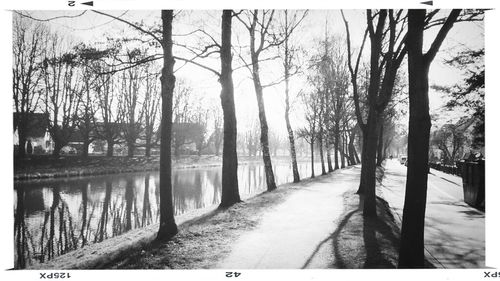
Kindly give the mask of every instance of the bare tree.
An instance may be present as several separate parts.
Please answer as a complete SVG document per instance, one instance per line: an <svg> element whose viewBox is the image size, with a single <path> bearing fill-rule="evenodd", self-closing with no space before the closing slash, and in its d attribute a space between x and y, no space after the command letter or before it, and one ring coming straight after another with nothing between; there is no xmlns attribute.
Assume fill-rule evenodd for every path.
<svg viewBox="0 0 500 281"><path fill-rule="evenodd" d="M160 224L157 239L168 239L177 233L177 226L175 222L173 206L171 155L172 119L172 101L175 84L174 67L175 61L172 51L172 32L173 10L161 10L162 26L162 38L161 43L163 51L163 66L161 76L162 113L161 128L160 163Z"/></svg>
<svg viewBox="0 0 500 281"><path fill-rule="evenodd" d="M298 136L306 141L310 146L311 168L311 178L315 178L314 165L314 146L318 133L318 125L320 116L319 112L320 104L319 100L320 90L316 89L317 90L309 95L303 94L302 97L306 108L305 117L307 123L307 127L303 128L298 131Z"/></svg>
<svg viewBox="0 0 500 281"><path fill-rule="evenodd" d="M145 156L147 157L151 156L151 151L153 144L157 142L153 138L157 129L157 116L162 113L159 112L160 98L158 86L158 74L149 72L149 67L146 67L145 89L143 102L141 111L143 112L144 132L143 137L145 149Z"/></svg>
<svg viewBox="0 0 500 281"><path fill-rule="evenodd" d="M383 113L392 96L397 71L406 53L405 37L403 33L406 20L402 10L382 10L376 11L366 10L367 27L360 52L354 67L352 63L350 37L348 23L342 12L346 29L347 37L349 67L352 81L356 113L359 125L363 133L363 142L362 165L359 193L364 193L363 216L368 217L376 217L375 178L378 135L380 128L379 124ZM362 51L367 34L369 35L370 45L370 73L367 97L368 103L368 115L365 123L360 110L357 80L357 74Z"/></svg>
<svg viewBox="0 0 500 281"><path fill-rule="evenodd" d="M95 92L96 83L98 74L95 71L94 66L99 63L98 61L107 56L109 51L107 50L99 50L93 47L84 44L80 44L74 47L79 58L79 63L82 73L83 87L82 100L78 112L78 117L77 134L83 143L82 148L82 157L88 157L89 147L92 142L97 139L95 124L96 124L95 116L97 112L97 106Z"/></svg>
<svg viewBox="0 0 500 281"><path fill-rule="evenodd" d="M202 107L201 104L198 104L194 111L193 121L199 129L197 133L194 138L194 141L198 155L201 156L202 152L209 144L209 140L207 131L207 127L209 114L209 110Z"/></svg>
<svg viewBox="0 0 500 281"><path fill-rule="evenodd" d="M220 110L220 107L216 106L212 109L213 129L213 131L209 139L213 144L214 148L214 152L216 156L220 156L220 150L223 140L223 125L222 114Z"/></svg>
<svg viewBox="0 0 500 281"><path fill-rule="evenodd" d="M319 149L320 160L321 164L322 175L326 175L325 163L324 158L324 153L323 149L324 147L325 131L325 116L327 111L326 108L327 107L326 103L326 99L327 93L326 88L322 90L324 91L318 92L320 93L319 100L319 113L318 124L317 141L317 145Z"/></svg>
<svg viewBox="0 0 500 281"><path fill-rule="evenodd" d="M459 156L459 152L464 150L464 145L467 139L466 133L466 129L472 124L473 119L469 119L464 122L463 119L455 124L446 124L434 132L431 139L431 145L435 145L435 146L442 151L443 155L444 164L453 165Z"/></svg>
<svg viewBox="0 0 500 281"><path fill-rule="evenodd" d="M355 147L354 143L356 136L357 132L359 129L357 122L354 127L348 132L349 134L348 148L349 158L351 165L354 165L359 163L360 162L359 159L358 154Z"/></svg>
<svg viewBox="0 0 500 281"><path fill-rule="evenodd" d="M222 188L221 207L227 207L241 201L239 194L237 172L238 163L237 156L237 127L234 100L234 89L232 75L231 34L233 10L224 10L222 14L220 55L221 65L220 83L222 88L221 93L221 101L224 117L224 137L223 156L222 179Z"/></svg>
<svg viewBox="0 0 500 281"><path fill-rule="evenodd" d="M220 43L212 36L200 28L192 33L203 34L210 43L209 43L200 50L194 49L188 46L182 46L194 55L189 59L176 56L173 58L195 65L216 75L221 85L221 103L224 119L224 127L222 181L222 192L221 207L227 207L241 201L239 196L237 176L237 169L238 165L236 148L237 146L237 131L234 101L234 88L232 78L232 59L231 50L232 46L231 39L231 34L232 18L236 14L231 10L223 10L221 24L221 39ZM220 54L221 67L220 72L196 61L197 58L205 58L215 54Z"/></svg>
<svg viewBox="0 0 500 281"><path fill-rule="evenodd" d="M120 93L118 100L118 109L123 129L123 136L128 148L128 157L134 156L137 140L142 132L142 128L141 125L144 114L140 105L140 94L141 82L144 78L145 72L144 66L138 66L136 67L127 69L122 71L120 79ZM133 63L143 59L145 51L135 48L130 50L126 50L125 58L128 63Z"/></svg>
<svg viewBox="0 0 500 281"><path fill-rule="evenodd" d="M54 143L53 155L57 157L62 149L69 141L76 128L78 122L77 113L82 96L83 86L83 79L82 74L78 68L77 54L70 52L65 53L60 50L64 43L62 38L58 35L54 33L51 37L43 63L43 69L42 73L45 84L44 93L45 112L49 120L49 131Z"/></svg>
<svg viewBox="0 0 500 281"><path fill-rule="evenodd" d="M338 162L340 156L341 168L344 168L344 152L341 145L342 127L343 120L345 120L349 113L349 107L347 98L348 96L348 78L347 67L344 55L338 43L341 40L335 40L331 43L336 44L332 48L332 53L329 58L331 61L328 72L331 77L328 85L330 94L331 106L334 140L334 169L339 169Z"/></svg>
<svg viewBox="0 0 500 281"><path fill-rule="evenodd" d="M237 16L240 21L246 28L249 33L250 39L250 54L251 62L248 68L252 76L254 86L257 100L261 132L260 140L265 172L266 176L267 190L270 191L276 189L274 174L272 167L271 156L269 151L268 128L267 119L264 104L264 99L263 94L264 86L261 81L260 72L260 56L262 52L274 46L278 46L280 43L267 41L271 33L270 28L274 14L274 10L266 10L262 11L259 19L259 10L254 10L244 12L247 17L245 21L241 15Z"/></svg>
<svg viewBox="0 0 500 281"><path fill-rule="evenodd" d="M429 19L434 13L427 14L426 10L408 10L408 34L406 44L408 51L409 97L410 113L408 147L408 165L406 187L401 236L401 243L398 267L405 268L424 267L424 228L428 171L428 155L431 121L430 123L428 89L428 71L431 64L445 38L460 14L461 10L453 10L446 19L427 52L423 53L423 44L424 30Z"/></svg>
<svg viewBox="0 0 500 281"><path fill-rule="evenodd" d="M282 49L285 86L285 118L290 146L290 153L292 162L293 182L300 182L300 177L297 164L294 133L290 121L290 106L289 87L290 77L297 72L297 66L294 62L294 58L298 50L291 43L291 37L294 31L300 24L307 14L307 10L301 13L297 12L293 12L289 17L289 11L285 9L283 17L284 21L281 27L284 38L284 42L281 46L280 51Z"/></svg>
<svg viewBox="0 0 500 281"><path fill-rule="evenodd" d="M121 112L116 112L116 108L118 107L118 97L115 95L116 79L113 74L102 74L98 76L96 83L96 92L98 107L97 111L99 119L95 121L95 127L98 138L105 140L107 144L107 156L110 157L114 155L114 145L121 139L122 135L121 130L122 130L120 122L121 118L119 114ZM101 71L107 71L108 69L105 65L100 66Z"/></svg>
<svg viewBox="0 0 500 281"><path fill-rule="evenodd" d="M29 122L29 115L36 110L41 96L38 89L41 79L43 53L46 48L47 44L48 31L43 25L30 22L19 16L15 16L13 24L13 88L14 108L16 116L14 127L18 131L19 149L18 155L23 158L26 152L25 145L27 137Z"/></svg>
<svg viewBox="0 0 500 281"><path fill-rule="evenodd" d="M194 132L188 128L193 129L195 128L191 124L193 115L193 111L192 107L194 102L193 91L187 81L179 79L176 83L176 87L174 91L173 104L173 121L174 125L172 130L172 138L175 158L176 156L177 160L180 156L180 150L183 145L194 142Z"/></svg>

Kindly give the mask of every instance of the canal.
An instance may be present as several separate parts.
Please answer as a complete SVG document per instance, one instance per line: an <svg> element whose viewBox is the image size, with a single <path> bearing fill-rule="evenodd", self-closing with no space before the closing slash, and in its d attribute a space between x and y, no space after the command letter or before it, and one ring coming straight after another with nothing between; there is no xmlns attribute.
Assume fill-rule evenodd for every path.
<svg viewBox="0 0 500 281"><path fill-rule="evenodd" d="M124 174L31 181L20 181L15 183L14 210L15 268L24 268L35 262L45 262L70 251L120 235L132 229L139 228L158 222L159 216L159 172L141 172ZM172 170L174 213L178 216L190 211L218 204L221 196L221 166ZM266 191L266 186L263 165L255 164L239 165L238 171L239 191L242 199ZM273 166L277 185L293 181L290 163L281 162ZM299 171L302 178L310 177L311 168L309 163L299 163ZM321 175L321 164L315 163L315 175Z"/></svg>

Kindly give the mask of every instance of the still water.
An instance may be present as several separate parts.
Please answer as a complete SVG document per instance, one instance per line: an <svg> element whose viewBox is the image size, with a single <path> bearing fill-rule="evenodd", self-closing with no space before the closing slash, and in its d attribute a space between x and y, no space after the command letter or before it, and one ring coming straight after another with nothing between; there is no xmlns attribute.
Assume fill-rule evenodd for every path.
<svg viewBox="0 0 500 281"><path fill-rule="evenodd" d="M15 268L24 268L34 262L45 262L55 257L89 244L101 242L105 239L119 235L133 229L143 227L158 222L159 216L159 176L158 172L144 172L140 173L117 174L102 176L20 182L15 183L14 212ZM174 212L177 216L192 210L219 204L221 193L221 167L206 167L200 168L172 170ZM262 165L250 164L239 166L238 173L240 195L243 199L255 194L262 192L266 189L264 170ZM279 163L274 166L276 184L283 184L293 180L290 163ZM299 170L301 177L309 177L311 173L310 163L299 163ZM315 164L315 172L318 176L321 171L320 164Z"/></svg>

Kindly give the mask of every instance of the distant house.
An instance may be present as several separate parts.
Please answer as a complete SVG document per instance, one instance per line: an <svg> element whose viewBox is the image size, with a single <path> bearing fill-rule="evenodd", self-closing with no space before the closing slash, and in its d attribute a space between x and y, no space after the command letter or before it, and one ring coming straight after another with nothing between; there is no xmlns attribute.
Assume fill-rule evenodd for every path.
<svg viewBox="0 0 500 281"><path fill-rule="evenodd" d="M67 144L63 150L64 153L70 153L68 154L77 153L81 153L84 141L84 138L81 130L77 129L72 133L72 134L69 139ZM89 147L89 153L93 152L92 151L92 144L90 144Z"/></svg>
<svg viewBox="0 0 500 281"><path fill-rule="evenodd" d="M105 130L105 126L103 122L96 122L92 128L90 132L90 137L93 141L89 144L89 148L88 152L92 154L104 154L107 149L107 145L106 141L102 135ZM113 122L108 124L113 132L119 135L117 142L119 142L115 146L115 154L118 155L123 154L124 147L122 134L124 125L123 123L117 123ZM73 133L70 138L67 146L76 149L78 153L81 153L82 151L84 140L84 132L77 128Z"/></svg>
<svg viewBox="0 0 500 281"><path fill-rule="evenodd" d="M174 154L177 156L182 153L183 154L190 154L196 152L196 141L200 138L202 138L205 132L205 128L201 125L196 123L172 123L172 145L174 149Z"/></svg>
<svg viewBox="0 0 500 281"><path fill-rule="evenodd" d="M27 123L26 134L27 140L31 141L33 153L48 153L52 151L54 146L53 142L48 131L49 119L47 114L43 113L23 113L27 115ZM17 147L19 146L19 135L17 125L16 127L17 122L21 116L19 113L14 113L14 146ZM23 145L27 146L27 143Z"/></svg>

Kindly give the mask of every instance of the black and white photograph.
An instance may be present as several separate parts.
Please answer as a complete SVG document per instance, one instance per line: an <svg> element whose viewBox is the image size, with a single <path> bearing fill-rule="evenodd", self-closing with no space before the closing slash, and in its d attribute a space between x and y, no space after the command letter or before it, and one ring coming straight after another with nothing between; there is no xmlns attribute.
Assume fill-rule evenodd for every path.
<svg viewBox="0 0 500 281"><path fill-rule="evenodd" d="M4 92L2 106L4 202L2 249L3 271L9 279L21 273L29 280L75 278L91 269L112 270L125 278L129 274L154 272L154 278L171 278L169 272L201 272L195 280L201 280L206 269L214 280L233 278L251 280L253 272L284 272L287 279L332 279L339 273L362 273L365 279L392 271L440 276L435 279L464 278L458 269L469 269L470 280L500 277L495 225L499 218L495 174L497 160L495 112L500 104L494 96L498 62L490 59L499 46L489 43L499 35L491 23L498 14L491 1L470 2L454 7L452 1L424 1L392 6L363 3L360 7L308 4L272 6L251 3L202 5L155 2L154 8L148 1L96 1L63 1L48 9L13 4L3 12L9 27L1 26L9 40L2 46Z"/></svg>

